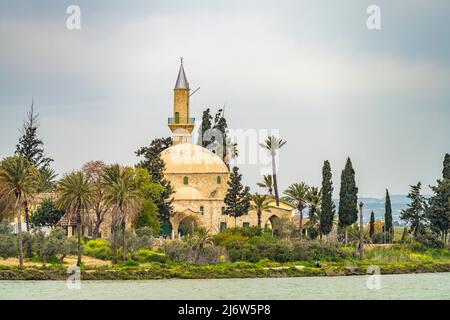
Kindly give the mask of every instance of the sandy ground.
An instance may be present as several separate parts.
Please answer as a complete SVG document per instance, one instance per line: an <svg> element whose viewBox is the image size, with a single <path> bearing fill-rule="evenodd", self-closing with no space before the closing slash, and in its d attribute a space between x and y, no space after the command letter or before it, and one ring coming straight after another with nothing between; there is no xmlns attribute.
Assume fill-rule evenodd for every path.
<svg viewBox="0 0 450 320"><path fill-rule="evenodd" d="M91 267L110 266L112 262L96 259L91 257L83 256L82 259L84 265L93 266ZM20 264L18 258L10 258L5 260L0 259L0 265L12 266L16 266ZM77 256L69 256L65 258L64 263L68 265L76 265L77 260ZM39 267L44 265L44 263L37 262L25 261L24 264L27 267Z"/></svg>

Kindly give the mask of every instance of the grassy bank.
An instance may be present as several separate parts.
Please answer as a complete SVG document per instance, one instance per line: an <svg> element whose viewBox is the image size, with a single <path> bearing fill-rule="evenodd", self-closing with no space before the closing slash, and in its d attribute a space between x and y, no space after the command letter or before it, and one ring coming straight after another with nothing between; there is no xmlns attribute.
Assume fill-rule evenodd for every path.
<svg viewBox="0 0 450 320"><path fill-rule="evenodd" d="M255 278L288 277L327 276L367 275L367 268L375 264L367 261L360 262L328 263L318 265L307 263L254 263L240 262L201 266L189 264L173 264L147 263L134 266L112 266L95 267L85 266L81 268L81 279L86 280L142 280L165 279L203 279L226 278ZM65 280L69 277L66 273L67 266L48 265L39 267L27 267L23 269L13 266L0 266L0 280ZM383 262L375 265L380 268L381 274L432 273L437 272L450 272L450 261L440 261L424 262L389 263Z"/></svg>

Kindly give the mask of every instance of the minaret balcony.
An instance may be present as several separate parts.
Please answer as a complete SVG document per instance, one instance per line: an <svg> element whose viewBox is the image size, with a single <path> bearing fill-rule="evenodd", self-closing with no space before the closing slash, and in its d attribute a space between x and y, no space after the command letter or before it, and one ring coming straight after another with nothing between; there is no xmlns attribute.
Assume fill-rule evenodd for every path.
<svg viewBox="0 0 450 320"><path fill-rule="evenodd" d="M195 118L188 118L188 120L187 122L183 122L181 119L177 118L170 117L169 119L168 117L168 124L171 125L178 125L176 124L184 125L188 124L193 125L195 124Z"/></svg>

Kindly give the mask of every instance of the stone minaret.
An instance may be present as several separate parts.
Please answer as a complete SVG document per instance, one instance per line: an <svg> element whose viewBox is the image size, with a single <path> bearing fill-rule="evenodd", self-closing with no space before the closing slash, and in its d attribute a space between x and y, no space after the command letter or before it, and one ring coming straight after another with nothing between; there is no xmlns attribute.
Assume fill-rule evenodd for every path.
<svg viewBox="0 0 450 320"><path fill-rule="evenodd" d="M194 128L195 118L190 118L189 107L189 101L190 93L189 84L186 77L183 65L183 59L181 59L181 64L176 84L174 90L174 113L173 118L169 118L168 124L171 131L174 145L182 143L192 143L192 132Z"/></svg>

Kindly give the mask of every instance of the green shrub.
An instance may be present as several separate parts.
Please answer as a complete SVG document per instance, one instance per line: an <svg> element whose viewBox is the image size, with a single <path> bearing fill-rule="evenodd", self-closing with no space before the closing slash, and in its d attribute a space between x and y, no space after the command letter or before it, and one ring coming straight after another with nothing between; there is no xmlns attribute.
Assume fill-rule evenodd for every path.
<svg viewBox="0 0 450 320"><path fill-rule="evenodd" d="M137 266L140 264L136 261L132 260L128 260L123 264L126 266L135 267L133 266Z"/></svg>
<svg viewBox="0 0 450 320"><path fill-rule="evenodd" d="M353 251L348 250L337 243L329 242L328 243L317 241L310 241L306 242L298 242L294 244L294 260L301 261L324 261L337 262L341 261L345 259L354 257Z"/></svg>
<svg viewBox="0 0 450 320"><path fill-rule="evenodd" d="M287 262L297 260L295 257L294 249L291 243L287 241L279 241L275 243L264 243L257 245L257 249L259 254L262 258L266 258L276 262Z"/></svg>
<svg viewBox="0 0 450 320"><path fill-rule="evenodd" d="M84 254L88 256L103 260L108 260L112 259L112 251L110 242L104 239L92 239L94 240L89 240L84 247Z"/></svg>
<svg viewBox="0 0 450 320"><path fill-rule="evenodd" d="M239 261L258 262L261 258L258 251L256 250L256 246L243 242L239 241L235 241L228 244L227 249L229 257L232 262Z"/></svg>
<svg viewBox="0 0 450 320"><path fill-rule="evenodd" d="M158 253L148 249L139 249L138 251L133 254L133 259L137 261L142 263L145 262L151 262L164 263L168 260L164 254Z"/></svg>
<svg viewBox="0 0 450 320"><path fill-rule="evenodd" d="M238 234L230 232L224 232L218 234L214 236L213 240L216 245L222 246L228 248L230 243L234 243L238 242L243 243L247 243L249 242L248 238L243 236L240 234Z"/></svg>
<svg viewBox="0 0 450 320"><path fill-rule="evenodd" d="M205 246L201 249L194 249L187 241L174 240L169 242L164 245L165 254L170 260L177 261L183 261L191 263L200 264L208 264L224 262L228 260L228 255L226 249L222 247L209 244Z"/></svg>
<svg viewBox="0 0 450 320"><path fill-rule="evenodd" d="M0 234L0 257L4 259L8 259L8 258L17 256L18 254L16 237L12 235L6 235Z"/></svg>
<svg viewBox="0 0 450 320"><path fill-rule="evenodd" d="M443 242L440 238L440 237L433 233L426 233L416 236L415 240L422 244L427 248L435 248L439 249L440 248L444 248L445 244Z"/></svg>
<svg viewBox="0 0 450 320"><path fill-rule="evenodd" d="M238 241L229 243L227 248L231 261L240 261L257 262L261 259L268 259L272 261L281 263L299 261L324 261L337 262L349 258L354 257L352 251L342 248L336 243L324 243L317 241L305 241L293 243L285 240L274 241L269 237L265 236L265 241L260 241L255 245Z"/></svg>
<svg viewBox="0 0 450 320"><path fill-rule="evenodd" d="M263 232L261 236L256 236L250 239L250 243L255 245L267 243L275 243L278 241L279 241L276 237L272 236L272 234L267 232Z"/></svg>
<svg viewBox="0 0 450 320"><path fill-rule="evenodd" d="M10 221L6 220L2 220L0 223L0 235L12 235L13 233L13 226Z"/></svg>
<svg viewBox="0 0 450 320"><path fill-rule="evenodd" d="M77 242L75 238L67 238L65 231L59 228L55 228L45 240L42 250L42 258L46 261L51 261L55 256L62 265L64 259L67 255L77 253Z"/></svg>
<svg viewBox="0 0 450 320"><path fill-rule="evenodd" d="M31 233L27 232L23 232L22 236L23 246L23 250L24 258L31 259L29 258L33 258L34 254L33 249L34 245L34 237Z"/></svg>

